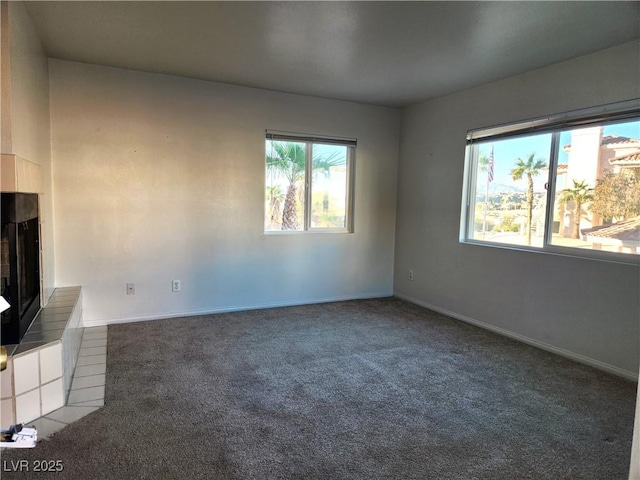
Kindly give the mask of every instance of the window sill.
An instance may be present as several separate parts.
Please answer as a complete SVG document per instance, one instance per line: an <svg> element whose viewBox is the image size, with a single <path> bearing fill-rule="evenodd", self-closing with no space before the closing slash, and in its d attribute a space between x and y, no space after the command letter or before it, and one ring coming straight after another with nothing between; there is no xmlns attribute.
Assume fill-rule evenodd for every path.
<svg viewBox="0 0 640 480"><path fill-rule="evenodd" d="M582 249L549 245L545 247L540 247L513 245L488 242L480 240L467 239L465 240L460 240L460 244L465 244L477 246L493 248L539 254L559 256L587 260L621 264L635 266L640 266L640 256L633 254L628 254L613 252L594 250L582 250Z"/></svg>
<svg viewBox="0 0 640 480"><path fill-rule="evenodd" d="M344 229L312 229L310 230L303 231L281 230L265 231L262 233L266 236L278 236L298 235L321 234L321 235L328 234L350 234L354 232Z"/></svg>

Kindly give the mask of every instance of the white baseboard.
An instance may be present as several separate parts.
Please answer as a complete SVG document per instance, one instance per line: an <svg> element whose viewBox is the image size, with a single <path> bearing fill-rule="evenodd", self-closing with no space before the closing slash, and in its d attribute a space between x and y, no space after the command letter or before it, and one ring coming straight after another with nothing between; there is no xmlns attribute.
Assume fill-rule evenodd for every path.
<svg viewBox="0 0 640 480"><path fill-rule="evenodd" d="M176 312L169 312L158 314L134 317L127 317L104 319L83 320L83 325L85 328L123 323L129 323L173 318L188 317L202 315L243 311L295 306L344 301L363 299L369 299L390 297L394 294L391 291L387 292L382 292L358 295L329 297L320 299L311 299L293 302L280 302L246 305L230 306L198 311Z"/></svg>
<svg viewBox="0 0 640 480"><path fill-rule="evenodd" d="M426 302L395 292L396 297L456 319L522 342L527 344L596 368L619 376L637 382L638 380L638 373L626 370L561 348L512 332L508 330L485 323L464 315L459 314Z"/></svg>

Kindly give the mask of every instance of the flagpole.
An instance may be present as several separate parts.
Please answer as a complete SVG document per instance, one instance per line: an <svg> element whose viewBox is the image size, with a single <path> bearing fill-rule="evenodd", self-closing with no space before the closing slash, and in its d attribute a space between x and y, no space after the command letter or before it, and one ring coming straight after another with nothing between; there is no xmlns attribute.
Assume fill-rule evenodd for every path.
<svg viewBox="0 0 640 480"><path fill-rule="evenodd" d="M487 171L486 185L485 196L484 215L483 222L483 240L486 236L487 226L487 218L489 202L489 184L493 181L494 177L494 154L493 143L491 149Z"/></svg>
<svg viewBox="0 0 640 480"><path fill-rule="evenodd" d="M487 176L486 187L485 195L484 208L483 229L483 238L484 240L486 236L487 220L488 199L489 191L489 176Z"/></svg>

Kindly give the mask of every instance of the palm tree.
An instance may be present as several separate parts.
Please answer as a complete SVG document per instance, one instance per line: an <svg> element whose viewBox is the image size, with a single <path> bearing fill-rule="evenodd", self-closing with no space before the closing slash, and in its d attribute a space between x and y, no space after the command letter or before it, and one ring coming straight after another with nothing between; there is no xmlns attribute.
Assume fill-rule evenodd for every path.
<svg viewBox="0 0 640 480"><path fill-rule="evenodd" d="M269 220L269 224L271 228L276 225L281 219L281 215L282 203L285 198L285 196L281 189L280 185L267 186L267 199L269 203L269 210L268 214Z"/></svg>
<svg viewBox="0 0 640 480"><path fill-rule="evenodd" d="M266 161L267 169L284 176L289 183L284 204L282 218L282 230L298 230L299 226L298 220L297 207L298 202L297 197L298 185L304 180L306 163L305 159L306 151L305 144L301 143L271 141L271 151L267 153Z"/></svg>
<svg viewBox="0 0 640 480"><path fill-rule="evenodd" d="M527 190L526 197L528 213L527 216L527 245L531 244L533 202L534 198L533 181L533 177L538 175L548 165L544 159L535 159L535 153L531 153L527 159L525 160L519 157L516 160L515 166L510 173L514 181L521 180L526 174L527 180Z"/></svg>
<svg viewBox="0 0 640 480"><path fill-rule="evenodd" d="M573 178L573 188L568 189L564 189L561 193L559 200L561 204L566 206L569 202L574 201L574 213L572 234L572 238L576 239L580 238L580 224L582 216L582 207L584 203L591 201L594 197L593 192L593 188L589 187L586 181L577 181Z"/></svg>
<svg viewBox="0 0 640 480"><path fill-rule="evenodd" d="M489 203L489 179L487 176L486 187L484 204L483 219L483 225L482 229L483 239L486 235L487 227L487 218ZM480 153L478 159L478 165L479 171L484 172L488 174L489 164L489 158L485 153Z"/></svg>
<svg viewBox="0 0 640 480"><path fill-rule="evenodd" d="M485 154L484 153L480 153L478 159L478 166L480 171L483 172L487 172L488 170L489 161L489 157Z"/></svg>

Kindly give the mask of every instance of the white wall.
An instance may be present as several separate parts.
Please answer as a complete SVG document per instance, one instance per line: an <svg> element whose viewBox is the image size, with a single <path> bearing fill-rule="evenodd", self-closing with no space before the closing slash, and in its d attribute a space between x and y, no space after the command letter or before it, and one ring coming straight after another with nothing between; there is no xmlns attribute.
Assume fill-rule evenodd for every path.
<svg viewBox="0 0 640 480"><path fill-rule="evenodd" d="M2 153L14 154L36 164L40 165L43 176L43 194L40 199L43 260L42 271L44 288L43 297L47 300L53 290L55 278L53 222L53 210L50 135L49 91L48 76L48 60L29 16L22 2L3 2L3 13L8 13L8 32L3 33L9 37L9 61L3 60L3 69L9 68L9 72L3 71L3 87L8 85L9 98L3 97L3 101L8 101L8 105L3 105L3 121L9 123L3 128Z"/></svg>
<svg viewBox="0 0 640 480"><path fill-rule="evenodd" d="M398 295L449 313L466 320L476 322L630 377L637 375L639 360L640 270L636 266L462 244L458 242L459 234L466 130L640 97L640 42L635 42L418 105L405 110L403 116L398 188L398 202L394 290ZM415 270L415 281L408 281L408 269Z"/></svg>
<svg viewBox="0 0 640 480"><path fill-rule="evenodd" d="M83 285L85 324L203 312L349 298L392 295L392 287L400 110L279 93L168 76L55 60L50 60L50 74L55 205L57 286ZM355 234L263 235L265 129L356 137ZM171 279L182 280L182 292L171 293ZM136 283L136 296L125 295L125 282Z"/></svg>

